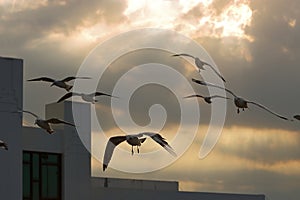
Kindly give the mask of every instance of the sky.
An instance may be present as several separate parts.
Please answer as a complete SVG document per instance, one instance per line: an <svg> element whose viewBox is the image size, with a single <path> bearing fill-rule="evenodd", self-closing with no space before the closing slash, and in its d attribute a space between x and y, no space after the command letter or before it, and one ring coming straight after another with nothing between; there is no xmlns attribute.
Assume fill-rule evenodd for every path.
<svg viewBox="0 0 300 200"><path fill-rule="evenodd" d="M296 0L263 0L259 1L241 0L126 0L92 0L88 2L77 0L38 0L0 0L0 56L24 58L24 80L46 75L55 78L61 78L75 74L90 53L106 41L129 31L144 28L156 28L173 31L200 44L211 57L202 52L196 55L213 61L227 81L224 85L239 95L262 104L282 115L290 117L300 112L299 102L300 46L300 3ZM93 176L179 181L180 190L188 191L221 192L264 194L271 200L287 199L295 200L300 198L300 137L298 133L300 122L286 122L254 106L238 115L232 101L228 101L225 123L218 141L212 152L203 159L198 159L199 150L209 126L209 121L212 107L200 100L186 101L187 109L192 109L196 102L201 114L200 122L195 123L192 115L186 116L189 122L186 131L189 135L189 128L199 127L192 144L183 155L169 166L153 172L135 174L122 172L109 168L106 172L102 172L101 162L92 159ZM153 84L139 87L130 98L129 105L130 114L137 127L144 130L154 120L153 130L161 118L165 117L166 121L162 126L161 133L172 143L175 133L179 128L182 112L179 107L181 100L176 95L189 95L188 90L179 82L174 84L175 94L168 88ZM188 79L195 78L202 79L190 59L172 58L172 52L162 50L142 49L135 51L130 51L110 63L96 89L112 94L117 82L124 74L135 66L155 62L170 66ZM44 117L44 105L56 101L66 91L51 87L46 83L31 83L24 81L24 109L30 110ZM104 131L107 136L124 134L121 129L140 131L128 123L119 128L113 118L112 105L110 99L103 98L96 106L97 114ZM174 44L170 45L172 38L162 35L158 36L149 34L133 40L126 40L121 43L114 43L107 49L99 49L110 54L127 46L147 43L153 45L161 45L165 47L186 47L183 41L173 39ZM130 147L124 143L120 145L132 158L132 163L139 165L151 165L152 160L130 155ZM139 76L131 75L123 85L127 86L134 85L136 80L149 78L148 74L137 71ZM121 164L130 166L124 158L119 158L115 153L110 164L117 166ZM140 151L160 150L151 140L147 141ZM209 94L206 88L189 82L196 93ZM32 125L33 119L27 116L24 120L24 125ZM94 144L102 133L94 131ZM106 147L102 146L93 150L100 152ZM119 118L127 117L120 110ZM163 115L161 107L153 106L159 104L164 108ZM150 112L153 107L160 112ZM191 49L189 53L198 53ZM210 74L208 69L203 74ZM108 55L100 54L103 58Z"/></svg>

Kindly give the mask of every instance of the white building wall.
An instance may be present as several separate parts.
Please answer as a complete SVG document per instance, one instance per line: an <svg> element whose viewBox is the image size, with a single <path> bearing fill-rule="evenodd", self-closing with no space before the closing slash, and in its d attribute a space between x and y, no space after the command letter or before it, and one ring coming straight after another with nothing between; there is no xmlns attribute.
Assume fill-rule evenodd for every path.
<svg viewBox="0 0 300 200"><path fill-rule="evenodd" d="M91 185L90 181L91 173L91 167L90 154L83 145L81 140L78 135L76 131L78 129L84 131L85 139L85 143L91 143L90 139L91 131L91 119L90 104L84 103L66 101L58 104L56 103L46 105L46 118L56 117L72 123L73 123L73 119L72 108L79 112L80 116L79 124L76 124L76 130L74 127L65 125L62 133L63 141L62 149L63 155L62 172L63 182L63 199L68 200L75 200L90 199L90 193Z"/></svg>
<svg viewBox="0 0 300 200"><path fill-rule="evenodd" d="M0 140L5 141L8 145L9 150L7 151L0 149L0 158L1 162L0 169L0 175L1 179L0 184L0 189L1 199L22 200L22 143L21 139L22 123L21 115L17 113L11 113L18 109L22 109L23 93L23 61L19 59L6 58L0 57L0 119L1 123Z"/></svg>

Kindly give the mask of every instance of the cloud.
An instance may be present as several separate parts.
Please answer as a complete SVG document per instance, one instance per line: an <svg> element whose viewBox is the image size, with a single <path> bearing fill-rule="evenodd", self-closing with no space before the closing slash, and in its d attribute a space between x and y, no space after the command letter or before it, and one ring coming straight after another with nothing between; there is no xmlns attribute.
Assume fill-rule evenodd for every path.
<svg viewBox="0 0 300 200"><path fill-rule="evenodd" d="M180 190L215 192L225 192L253 194L265 194L272 199L279 199L285 195L294 200L300 194L296 187L299 180L299 170L300 160L299 153L297 148L300 142L299 137L296 132L291 132L280 130L263 131L260 129L251 129L243 127L238 127L229 129L225 129L223 134L213 151L205 159L199 160L198 156L200 145L203 140L204 133L207 127L201 127L196 138L190 148L185 152L184 156L168 167L157 171L144 174L129 174L109 169L104 174L101 170L101 164L93 160L92 174L95 176L108 177L145 179L156 180L179 180L180 184ZM114 158L113 162L118 160L123 163L122 158ZM288 155L291 151L295 151L294 154ZM145 162L149 162L144 158L140 158ZM158 163L160 158L156 158ZM147 150L142 147L143 151Z"/></svg>

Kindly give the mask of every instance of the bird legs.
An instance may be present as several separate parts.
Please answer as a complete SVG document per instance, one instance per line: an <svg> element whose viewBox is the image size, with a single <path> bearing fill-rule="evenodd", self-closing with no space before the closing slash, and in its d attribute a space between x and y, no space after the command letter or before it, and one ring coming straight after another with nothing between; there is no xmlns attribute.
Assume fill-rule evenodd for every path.
<svg viewBox="0 0 300 200"><path fill-rule="evenodd" d="M134 154L133 145L132 146L132 151L131 149L132 156ZM141 152L139 151L139 147L137 145L137 153Z"/></svg>

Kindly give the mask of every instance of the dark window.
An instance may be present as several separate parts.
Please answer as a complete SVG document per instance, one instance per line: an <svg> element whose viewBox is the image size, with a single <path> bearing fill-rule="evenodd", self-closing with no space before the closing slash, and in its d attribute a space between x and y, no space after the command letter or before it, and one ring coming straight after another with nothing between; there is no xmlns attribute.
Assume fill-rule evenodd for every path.
<svg viewBox="0 0 300 200"><path fill-rule="evenodd" d="M23 154L23 200L61 200L61 155L52 153L36 152L24 151Z"/></svg>

